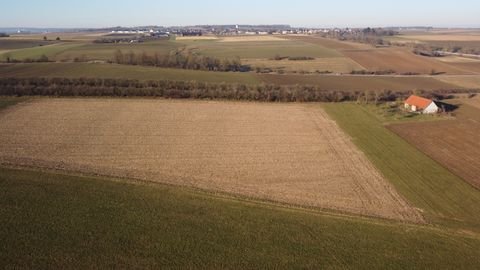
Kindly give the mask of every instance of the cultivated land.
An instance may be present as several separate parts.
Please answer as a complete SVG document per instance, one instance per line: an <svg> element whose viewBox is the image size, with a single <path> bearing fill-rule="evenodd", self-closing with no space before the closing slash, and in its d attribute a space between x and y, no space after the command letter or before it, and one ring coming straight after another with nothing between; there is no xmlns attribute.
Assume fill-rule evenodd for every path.
<svg viewBox="0 0 480 270"><path fill-rule="evenodd" d="M480 142L479 138L480 130L480 108L471 107L470 105L460 104L460 108L455 113L457 119L446 121L436 121L425 123L417 123L401 124L389 126L389 128L426 154L450 170L478 188L480 188ZM470 101L472 105L479 105L478 99Z"/></svg>
<svg viewBox="0 0 480 270"><path fill-rule="evenodd" d="M480 89L480 76L437 76L436 79L443 82L450 84L456 85L461 88L474 89Z"/></svg>
<svg viewBox="0 0 480 270"><path fill-rule="evenodd" d="M51 78L55 77L76 78L97 78L151 80L177 80L207 82L218 83L224 82L229 83L242 83L246 84L259 83L260 81L254 74L248 73L209 72L205 71L175 69L137 66L109 64L77 63L33 63L31 64L22 64L0 65L0 77L47 77Z"/></svg>
<svg viewBox="0 0 480 270"><path fill-rule="evenodd" d="M462 99L456 118L417 116L390 110L391 105L321 104L275 104L127 99L88 99L0 98L0 163L20 170L0 168L0 268L218 268L385 269L477 269L480 264L480 192L478 188L478 131L480 98ZM0 77L46 77L197 81L255 84L266 82L281 85L303 84L318 85L329 91L344 90L391 91L480 89L478 60L460 57L429 58L415 55L407 47L375 48L369 45L310 36L285 36L208 37L150 41L144 43L96 44L94 40L103 38L104 33L48 34L48 42L43 42L43 35L26 35L0 39L0 62L8 57L37 59L44 54L55 63L0 64ZM283 69L289 75L201 71L109 64L77 63L73 61L108 62L117 51L165 55L189 52L221 58L240 58L244 64ZM476 38L415 40L395 36L390 41L414 42L445 47L480 48ZM423 74L412 76L303 75L301 71L346 73L367 69ZM275 57L314 57L308 61L273 61ZM467 31L444 31L433 35L475 35ZM425 76L434 70L448 75ZM98 174L117 178L86 176ZM416 127L429 127L428 132ZM391 129L400 129L400 136ZM62 41L53 41L59 35Z"/></svg>
<svg viewBox="0 0 480 270"><path fill-rule="evenodd" d="M296 36L288 36L287 38L291 40L295 40L314 44L322 46L327 48L336 50L340 51L347 50L351 50L372 49L372 46L366 44L344 41L339 41L334 39L324 38L317 36L298 35Z"/></svg>
<svg viewBox="0 0 480 270"><path fill-rule="evenodd" d="M474 107L478 109L480 109L480 96L476 95L476 96L471 98L465 99L460 100L460 104L461 103L467 104Z"/></svg>
<svg viewBox="0 0 480 270"><path fill-rule="evenodd" d="M296 61L288 60L254 59L247 59L242 62L246 64L250 65L255 68L258 67L263 68L267 67L271 68L275 70L281 70L287 73L307 72L311 73L318 72L325 72L327 71L335 73L349 73L353 70L363 70L364 68L352 60L348 58L342 57L332 57L330 58L318 58L310 60L301 61L295 60Z"/></svg>
<svg viewBox="0 0 480 270"><path fill-rule="evenodd" d="M480 32L476 34L439 34L417 35L405 35L399 36L402 38L411 40L426 41L473 41L480 42Z"/></svg>
<svg viewBox="0 0 480 270"><path fill-rule="evenodd" d="M42 99L16 106L2 113L0 120L0 161L4 164L39 167L139 179L170 184L194 187L290 204L414 222L423 222L420 213L406 203L324 112L320 105L239 103L223 102L180 102L155 100Z"/></svg>
<svg viewBox="0 0 480 270"><path fill-rule="evenodd" d="M52 41L34 40L22 40L8 39L0 38L0 51L5 50L12 50L29 48L41 46L51 45L57 42Z"/></svg>
<svg viewBox="0 0 480 270"><path fill-rule="evenodd" d="M127 184L125 180L70 176L46 173L0 169L0 240L0 264L2 268L59 268L63 269L124 268L243 269L247 268L324 269L377 269L381 268L396 269L476 269L480 262L480 238L473 236L440 230L435 228L327 215L319 213L215 196L192 190L160 185Z"/></svg>
<svg viewBox="0 0 480 270"><path fill-rule="evenodd" d="M263 82L282 85L291 85L300 84L315 85L323 88L326 90L349 91L360 90L367 90L378 91L385 90L400 91L423 90L456 89L464 87L452 83L444 82L437 80L437 77L422 77L400 76L365 76L361 75L357 76L316 75L294 75L290 74L286 75L270 74L259 74L258 76Z"/></svg>
<svg viewBox="0 0 480 270"><path fill-rule="evenodd" d="M424 74L430 74L432 71L450 74L474 74L474 73L462 70L431 58L415 55L409 50L401 48L375 48L377 49L361 50L343 50L342 53L355 61L368 70L373 71L377 71L392 70L398 73L408 73L408 72Z"/></svg>
<svg viewBox="0 0 480 270"><path fill-rule="evenodd" d="M125 54L132 52L136 54L147 53L145 54L152 55L157 54L161 56L167 55L171 52L183 47L181 44L167 40L160 40L158 41L152 41L143 43L129 44L86 44L63 52L55 56L55 59L61 61L82 57L88 60L98 60L105 61L112 60L114 54L117 50L121 50Z"/></svg>
<svg viewBox="0 0 480 270"><path fill-rule="evenodd" d="M467 232L480 232L480 192L457 176L424 154L399 136L387 129L384 125L392 122L392 118L385 119L378 114L371 107L353 104L325 104L326 110L345 132L353 138L353 142L359 147L380 171L395 187L397 191L411 203L420 209L427 221L433 224L444 226Z"/></svg>
<svg viewBox="0 0 480 270"><path fill-rule="evenodd" d="M78 47L83 45L80 43L56 43L56 44L27 48L26 49L14 50L4 53L0 55L0 61L6 61L7 58L20 60L33 59L37 59L44 55L52 59L57 55L70 49Z"/></svg>
<svg viewBox="0 0 480 270"><path fill-rule="evenodd" d="M230 42L208 41L182 42L187 45L187 49L191 51L202 55L211 56L222 58L233 58L238 57L242 59L268 59L273 58L278 55L281 56L300 57L304 56L318 58L341 57L341 54L335 50L312 44L299 41L292 41L282 39L267 41L234 41Z"/></svg>

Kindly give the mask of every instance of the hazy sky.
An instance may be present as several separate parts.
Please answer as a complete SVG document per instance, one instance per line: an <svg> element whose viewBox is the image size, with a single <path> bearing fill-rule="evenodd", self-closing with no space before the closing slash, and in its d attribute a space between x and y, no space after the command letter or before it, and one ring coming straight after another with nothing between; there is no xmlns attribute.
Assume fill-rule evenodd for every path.
<svg viewBox="0 0 480 270"><path fill-rule="evenodd" d="M145 0L0 0L1 13L0 20L0 27L96 27L119 26L160 25L168 26L177 25L216 24L290 24L294 26L315 26L319 27L328 26L352 27L375 26L405 26L480 27L480 0L459 0L455 1L425 0L365 0L361 1L353 0L320 1L316 0L250 0L236 1L214 0L181 0L169 1Z"/></svg>

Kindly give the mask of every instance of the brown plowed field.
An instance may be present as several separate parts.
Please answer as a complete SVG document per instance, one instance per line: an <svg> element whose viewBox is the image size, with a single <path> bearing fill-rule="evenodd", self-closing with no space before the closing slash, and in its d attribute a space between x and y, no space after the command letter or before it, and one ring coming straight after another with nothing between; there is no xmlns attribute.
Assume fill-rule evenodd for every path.
<svg viewBox="0 0 480 270"><path fill-rule="evenodd" d="M0 114L0 163L31 166L133 178L194 187L298 205L330 209L364 215L412 221L423 221L418 212L407 204L322 109L319 105L307 104L273 104L146 100L98 99L41 99L8 109Z"/></svg>
<svg viewBox="0 0 480 270"><path fill-rule="evenodd" d="M443 72L449 74L474 74L474 73L460 69L454 67L440 61L430 58L416 55L406 49L400 48L376 48L378 49L362 50L343 50L342 52L345 56L349 57L368 70L373 71L393 70L398 73L404 73L411 72L423 74L430 74L434 70L437 72Z"/></svg>
<svg viewBox="0 0 480 270"><path fill-rule="evenodd" d="M467 105L462 105L458 111L455 120L451 120L403 124L393 125L388 127L393 131L414 145L419 149L474 186L480 189L480 109Z"/></svg>
<svg viewBox="0 0 480 270"><path fill-rule="evenodd" d="M352 76L346 75L340 76L326 75L291 75L263 74L256 74L260 79L266 83L282 85L294 85L298 84L315 85L324 90L349 91L353 91L357 90L366 91L370 90L375 91L387 90L398 91L425 90L454 89L463 88L460 86L437 80L433 77L424 77L406 76L402 77L386 76Z"/></svg>

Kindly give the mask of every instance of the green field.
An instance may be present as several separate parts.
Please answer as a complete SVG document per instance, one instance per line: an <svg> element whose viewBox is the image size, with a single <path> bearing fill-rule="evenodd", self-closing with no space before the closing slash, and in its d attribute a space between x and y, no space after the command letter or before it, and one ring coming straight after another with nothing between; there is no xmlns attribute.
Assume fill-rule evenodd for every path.
<svg viewBox="0 0 480 270"><path fill-rule="evenodd" d="M84 78L110 78L146 80L178 80L222 83L220 82L233 83L255 84L260 82L253 73L214 72L190 70L135 66L124 65L106 64L74 63L33 63L31 64L0 65L0 77L47 77Z"/></svg>
<svg viewBox="0 0 480 270"><path fill-rule="evenodd" d="M157 41L131 44L120 43L122 44L98 44L88 43L78 47L72 48L61 53L56 56L56 60L72 60L76 58L83 58L86 60L101 60L105 61L112 60L116 50L120 50L124 53L133 52L137 54L146 53L153 56L156 52L160 55L167 55L171 52L183 46L178 43L166 40Z"/></svg>
<svg viewBox="0 0 480 270"><path fill-rule="evenodd" d="M55 44L30 48L15 50L0 54L0 61L6 61L7 57L11 57L9 59L24 60L28 58L31 59L37 59L44 55L50 59L54 59L57 55L68 50L75 48L82 45L82 43L59 43Z"/></svg>
<svg viewBox="0 0 480 270"><path fill-rule="evenodd" d="M377 268L400 269L475 269L480 263L480 239L476 236L469 236L427 227L384 222L366 219L330 216L304 210L284 208L272 205L211 195L193 190L159 185L136 184L102 178L70 176L28 171L0 169L0 239L0 265L4 268L60 268L64 269L117 268L245 269L260 268L329 269L368 269Z"/></svg>
<svg viewBox="0 0 480 270"><path fill-rule="evenodd" d="M42 46L50 45L56 42L51 41L35 40L19 40L7 38L0 38L0 51L3 50L9 50L22 49L35 47Z"/></svg>
<svg viewBox="0 0 480 270"><path fill-rule="evenodd" d="M480 232L480 192L421 152L385 127L383 122L387 120L379 116L369 107L355 104L326 104L325 107L327 111L338 124L353 138L353 142L364 152L373 163L404 197L415 206L422 209L424 215L430 223L449 227L453 229Z"/></svg>
<svg viewBox="0 0 480 270"><path fill-rule="evenodd" d="M329 49L318 45L306 43L299 41L290 41L284 40L286 41L236 42L202 41L190 42L182 41L183 44L188 44L187 48L192 51L203 55L221 58L231 58L238 57L242 59L251 58L251 59L266 58L273 58L277 55L283 56L298 57L305 56L318 58L341 57L343 56L335 50Z"/></svg>

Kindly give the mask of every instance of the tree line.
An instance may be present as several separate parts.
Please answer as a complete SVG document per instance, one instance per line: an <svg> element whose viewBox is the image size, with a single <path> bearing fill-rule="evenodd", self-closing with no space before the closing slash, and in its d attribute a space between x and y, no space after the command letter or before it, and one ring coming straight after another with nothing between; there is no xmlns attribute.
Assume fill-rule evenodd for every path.
<svg viewBox="0 0 480 270"><path fill-rule="evenodd" d="M196 55L190 52L186 54L180 51L173 52L167 55L161 55L157 53L150 55L145 52L137 53L131 51L124 53L121 49L114 52L113 62L119 64L133 65L150 66L186 69L212 71L235 72L247 72L251 70L251 67L247 65L243 65L238 57L233 59L220 59L213 57Z"/></svg>
<svg viewBox="0 0 480 270"><path fill-rule="evenodd" d="M101 96L116 97L157 97L183 99L210 99L276 102L333 102L354 101L368 103L372 102L376 103L396 100L400 98L405 98L413 93L412 91L407 92L381 91L345 91L325 90L317 86L301 85L284 86L269 84L258 84L254 85L218 83L208 83L193 81L171 81L167 80L149 81L143 81L123 79L51 78L0 78L0 95L9 96L48 96L67 97L82 96L97 97ZM427 97L434 97L439 98L445 95L460 92L465 92L465 90L446 90L433 91L416 91L415 94L420 94Z"/></svg>

